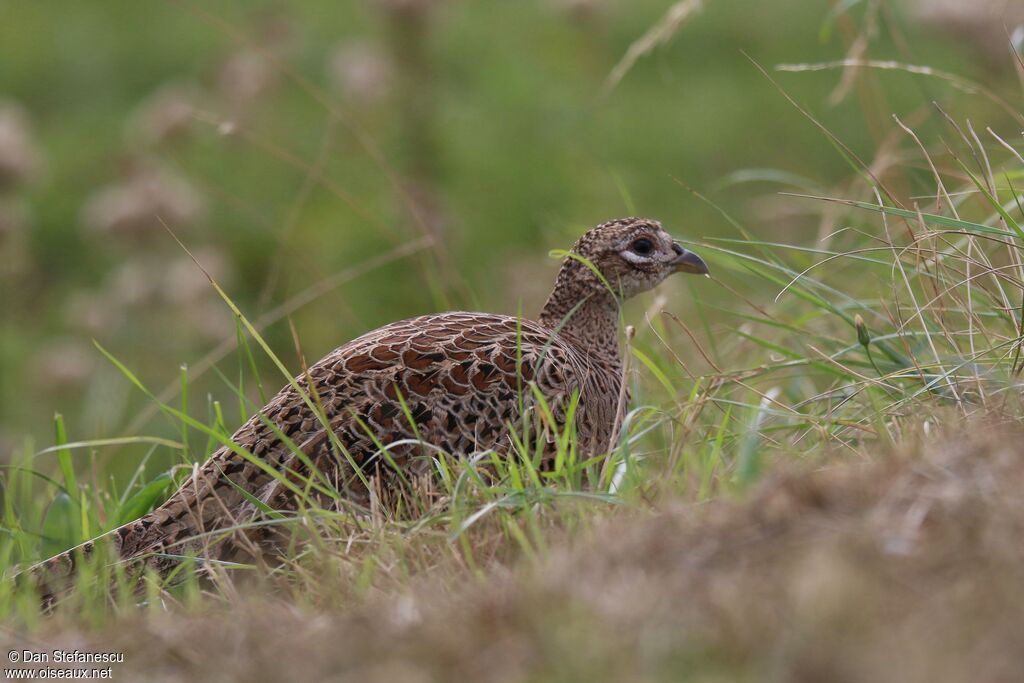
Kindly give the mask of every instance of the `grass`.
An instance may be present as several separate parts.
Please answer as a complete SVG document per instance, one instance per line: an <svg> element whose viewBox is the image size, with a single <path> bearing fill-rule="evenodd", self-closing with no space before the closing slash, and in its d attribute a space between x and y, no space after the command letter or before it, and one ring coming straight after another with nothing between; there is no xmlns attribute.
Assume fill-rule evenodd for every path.
<svg viewBox="0 0 1024 683"><path fill-rule="evenodd" d="M965 439L959 429L908 436L903 448L876 460L844 463L815 471L805 466L784 466L742 501L719 500L703 506L669 499L647 511L608 515L566 542L564 531L548 536L559 545L513 572L493 571L475 581L455 557L433 557L430 569L413 578L394 575L395 588L371 592L356 604L312 605L298 595L242 596L227 609L205 600L190 611L133 612L109 627L86 631L78 620L51 627L48 644L129 652L119 676L157 680L191 679L425 681L616 680L890 680L913 681L1012 680L1019 669L1019 585L1024 565L1016 538L1024 522L1018 491L1024 476L1021 459L1009 440L1020 432L1001 433L988 425L981 436ZM394 547L385 542L374 556L391 558Z"/></svg>
<svg viewBox="0 0 1024 683"><path fill-rule="evenodd" d="M30 641L126 650L128 662L115 675L173 680L192 678L419 680L998 680L1018 670L1019 635L1011 616L1019 606L1020 458L1022 339L1024 335L1024 163L1018 117L1006 96L984 88L972 94L989 113L983 125L927 102L896 119L872 158L863 158L793 98L793 123L814 127L849 167L849 179L831 190L781 170L734 175L730 193L753 181L783 186L788 202L820 220L818 240L787 244L730 212L729 205L679 183L679 192L703 204L725 231L691 244L710 264L714 281L688 281L691 314L678 317L660 294L628 310L627 352L632 403L614 449L591 459L578 451L572 433L558 434L554 469L544 471L528 434L505 459L486 452L468 460L436 454L435 476L408 481L390 503L329 513L320 502L339 495L315 473L297 484L308 502L294 515L267 514L257 523L282 527L293 540L281 562L259 567L206 564L202 580L188 561L170 583L147 576L142 596L130 590L124 567L101 554L83 565L78 586L49 616L43 616L33 595L9 582L0 583L0 611L12 649ZM138 516L171 490L279 385L293 381L289 365L262 332L269 320L252 317L211 279L237 326L236 378L215 368L229 402L201 399L184 367L173 391L155 392L116 354L102 351L126 382L167 420L158 434L76 441L58 414L53 448L25 447L4 471L0 566L31 563ZM104 449L128 446L143 457L131 479L101 481ZM145 462L171 456L178 464L153 477ZM731 292L728 304L705 294L713 287ZM936 74L916 66L903 70L925 80ZM870 87L878 72L858 74ZM320 415L316 395L303 398Z"/></svg>

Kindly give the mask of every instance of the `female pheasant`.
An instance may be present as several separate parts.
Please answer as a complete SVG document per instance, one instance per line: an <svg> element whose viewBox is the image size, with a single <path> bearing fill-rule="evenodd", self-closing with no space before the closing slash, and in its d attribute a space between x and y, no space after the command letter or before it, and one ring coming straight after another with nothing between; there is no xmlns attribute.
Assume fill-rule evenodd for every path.
<svg viewBox="0 0 1024 683"><path fill-rule="evenodd" d="M705 262L673 240L655 220L632 217L608 221L583 234L563 261L552 292L536 321L488 313L454 312L429 315L385 325L336 349L292 381L230 438L232 443L219 449L158 509L101 537L125 560L145 558L145 563L163 574L176 564L173 558L191 552L213 560L234 557L247 538L237 533L210 543L216 532L249 522L267 507L277 510L295 509L304 489L332 492L326 499L367 503L370 488L386 491L406 477L427 471L431 460L424 444L457 456L510 449L509 429L536 420L534 387L545 398L557 424L545 426L561 431L570 401L578 394L575 427L582 453L605 453L620 421L621 363L618 336L622 301L654 287L674 272L707 274ZM90 541L31 569L45 595L53 595L56 582L73 574L77 553L92 553L96 541Z"/></svg>

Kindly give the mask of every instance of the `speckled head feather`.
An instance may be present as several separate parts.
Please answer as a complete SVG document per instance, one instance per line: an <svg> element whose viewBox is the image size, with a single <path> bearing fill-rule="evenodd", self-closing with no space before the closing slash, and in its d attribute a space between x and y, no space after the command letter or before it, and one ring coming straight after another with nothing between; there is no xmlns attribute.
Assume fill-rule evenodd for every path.
<svg viewBox="0 0 1024 683"><path fill-rule="evenodd" d="M621 301L655 286L674 272L708 272L702 261L673 241L656 220L628 217L599 225L580 238L563 264L547 303L537 320L475 312L445 312L392 323L369 332L335 349L287 385L230 437L234 447L222 446L160 508L104 535L121 557L165 575L177 565L177 558L192 552L207 559L232 559L272 543L254 531L239 531L212 541L218 530L244 527L266 509L294 511L301 503L295 494L311 479L329 482L341 495L321 501L322 506L368 508L372 490L384 497L400 488L409 476L431 472L430 447L455 455L511 450L510 426L534 425L530 433L544 439L567 428L569 405L578 396L574 422L580 452L595 456L609 448L625 409L618 341ZM92 541L51 559L28 572L49 601L75 569L75 553L91 554L96 544ZM310 408L309 395L316 396L322 415ZM537 395L543 396L546 407L538 411ZM311 464L324 476L317 479Z"/></svg>
<svg viewBox="0 0 1024 683"><path fill-rule="evenodd" d="M696 268L693 272L707 273L707 269L701 260L674 241L657 220L629 217L606 222L585 233L572 248L572 253L590 262L607 282L602 284L590 268L585 268L585 272L577 272L577 265L586 266L580 259L571 258L567 275L582 277L602 286L610 286L619 298L627 298L651 289L679 269L679 265L685 261Z"/></svg>
<svg viewBox="0 0 1024 683"><path fill-rule="evenodd" d="M666 232L657 220L637 217L627 217L606 222L588 231L574 245L564 260L551 294L540 316L541 322L554 328L559 328L599 354L617 358L618 309L623 300L654 288L673 273L684 272L707 274L708 268L697 255L685 249Z"/></svg>

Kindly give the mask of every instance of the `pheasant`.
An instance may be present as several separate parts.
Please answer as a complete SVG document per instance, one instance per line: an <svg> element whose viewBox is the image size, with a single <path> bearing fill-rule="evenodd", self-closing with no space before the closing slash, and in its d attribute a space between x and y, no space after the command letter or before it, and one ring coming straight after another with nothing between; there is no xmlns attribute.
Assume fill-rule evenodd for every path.
<svg viewBox="0 0 1024 683"><path fill-rule="evenodd" d="M139 519L33 567L29 572L45 596L54 594L56 583L73 575L77 555L91 553L102 538L125 560L136 560L164 575L176 565L175 557L202 550L203 558L224 559L238 551L235 532L211 544L211 534L252 521L263 509L295 510L306 484L315 481L335 494L330 500L367 504L371 489L386 490L400 484L399 479L429 471L423 443L452 455L510 450L509 428L537 417L537 391L545 400L559 431L564 427L570 402L578 395L574 424L581 453L605 453L622 419L620 390L623 379L619 345L620 306L624 300L655 287L673 272L708 274L703 260L674 241L656 220L632 217L609 221L587 231L565 256L550 296L536 320L485 313L453 312L427 315L385 325L334 350L289 383L202 465L164 504Z"/></svg>

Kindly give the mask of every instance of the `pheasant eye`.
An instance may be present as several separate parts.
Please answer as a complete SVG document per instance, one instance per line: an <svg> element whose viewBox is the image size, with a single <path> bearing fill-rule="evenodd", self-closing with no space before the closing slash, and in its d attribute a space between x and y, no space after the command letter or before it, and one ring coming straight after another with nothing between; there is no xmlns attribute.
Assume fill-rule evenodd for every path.
<svg viewBox="0 0 1024 683"><path fill-rule="evenodd" d="M631 250L636 254L643 256L650 255L654 250L654 244L649 238L640 238L633 241L631 245Z"/></svg>

